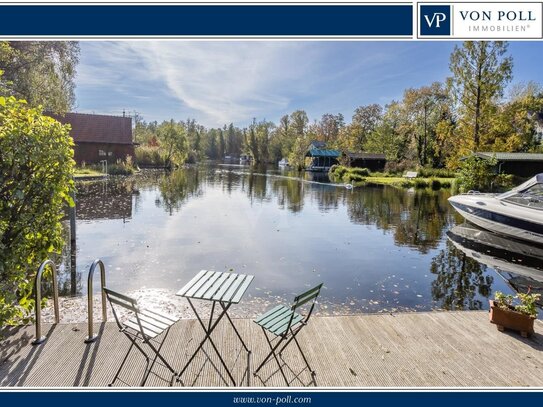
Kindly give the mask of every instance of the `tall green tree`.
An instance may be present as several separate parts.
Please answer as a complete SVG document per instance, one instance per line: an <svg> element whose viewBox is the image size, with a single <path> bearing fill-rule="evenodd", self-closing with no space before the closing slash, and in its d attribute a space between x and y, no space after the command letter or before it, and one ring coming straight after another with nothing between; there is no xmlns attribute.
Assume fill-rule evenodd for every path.
<svg viewBox="0 0 543 407"><path fill-rule="evenodd" d="M403 108L414 148L419 166L426 166L434 155L436 148L436 127L442 119L444 114L447 110L447 94L442 84L438 82L434 82L431 86L426 86L416 89L411 88L404 91Z"/></svg>
<svg viewBox="0 0 543 407"><path fill-rule="evenodd" d="M0 41L0 70L5 71L3 80L8 94L24 99L33 107L40 105L45 109L58 113L69 111L73 107L75 100L75 81L76 67L79 60L79 42L65 41Z"/></svg>
<svg viewBox="0 0 543 407"><path fill-rule="evenodd" d="M218 145L219 151L219 158L223 158L226 152L226 143L223 130L219 128L218 130L219 134L219 147Z"/></svg>
<svg viewBox="0 0 543 407"><path fill-rule="evenodd" d="M409 135L407 129L403 105L396 101L394 101L385 107L386 109L381 122L372 133L368 135L367 139L364 146L365 151L373 153L381 153L386 155L387 160L394 161L401 161L409 158L407 148L409 141Z"/></svg>
<svg viewBox="0 0 543 407"><path fill-rule="evenodd" d="M324 113L319 123L318 128L319 139L327 143L336 141L341 130L345 124L343 115L340 113L336 115L328 113Z"/></svg>
<svg viewBox="0 0 543 407"><path fill-rule="evenodd" d="M158 137L160 141L161 147L164 151L166 164L170 166L180 165L184 163L187 157L189 151L189 147L184 126L171 119L170 121L165 121L158 126L157 131Z"/></svg>
<svg viewBox="0 0 543 407"><path fill-rule="evenodd" d="M306 134L309 121L307 114L304 110L297 110L290 114L291 127L293 130L296 137L304 137Z"/></svg>
<svg viewBox="0 0 543 407"><path fill-rule="evenodd" d="M457 148L460 155L465 154L471 150L477 151L491 143L489 131L493 116L496 111L496 104L503 95L504 88L511 79L513 62L512 57L507 55L508 46L506 42L467 41L461 46L456 46L450 57L450 70L452 75L448 80L449 89L457 108L458 124L455 134L457 141Z"/></svg>
<svg viewBox="0 0 543 407"><path fill-rule="evenodd" d="M383 114L383 108L378 104L372 104L364 106L360 106L356 108L352 118L352 122L354 141L354 147L355 151L360 151L362 148L369 134L371 134L381 122Z"/></svg>

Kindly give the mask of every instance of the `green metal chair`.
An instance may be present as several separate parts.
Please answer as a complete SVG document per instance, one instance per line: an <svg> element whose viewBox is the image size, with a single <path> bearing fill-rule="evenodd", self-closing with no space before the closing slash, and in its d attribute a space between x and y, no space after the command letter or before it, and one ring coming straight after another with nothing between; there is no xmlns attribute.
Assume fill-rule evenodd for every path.
<svg viewBox="0 0 543 407"><path fill-rule="evenodd" d="M119 330L127 336L131 344L113 380L108 386L112 386L117 379L133 347L136 347L144 356L146 360L146 365L140 386L144 386L151 372L154 365L158 358L163 364L167 368L171 371L172 375L170 382L170 387L175 377L175 371L160 353L162 346L165 341L170 329L179 319L149 310L144 310L139 307L136 300L123 294L116 292L104 287L103 289L112 308L113 314L117 323ZM129 314L129 317L122 322L115 307L119 307ZM141 345L146 345L155 356L151 363L150 357ZM164 333L160 342L156 338Z"/></svg>
<svg viewBox="0 0 543 407"><path fill-rule="evenodd" d="M290 386L289 382L278 358L289 344L293 341L297 346L303 359L313 378L316 374L309 364L307 359L296 337L303 327L307 325L316 303L317 298L323 285L322 283L315 287L295 297L292 306L288 307L283 305L279 305L263 314L253 321L262 328L267 341L270 348L270 352L255 371L254 376L269 360L273 355L279 367L279 369L287 385ZM304 305L308 305L311 304L305 317L295 311ZM272 341L276 341L275 345Z"/></svg>

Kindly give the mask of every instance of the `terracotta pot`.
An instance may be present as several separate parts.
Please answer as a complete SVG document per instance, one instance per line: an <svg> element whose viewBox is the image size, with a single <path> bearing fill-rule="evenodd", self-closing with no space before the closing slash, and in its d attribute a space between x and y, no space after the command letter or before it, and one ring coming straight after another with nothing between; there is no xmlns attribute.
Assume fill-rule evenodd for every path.
<svg viewBox="0 0 543 407"><path fill-rule="evenodd" d="M520 332L523 337L527 337L534 333L534 322L536 318L534 317L523 314L512 309L506 310L498 307L493 300L489 300L490 306L490 322L496 324L498 330L502 331L506 328Z"/></svg>

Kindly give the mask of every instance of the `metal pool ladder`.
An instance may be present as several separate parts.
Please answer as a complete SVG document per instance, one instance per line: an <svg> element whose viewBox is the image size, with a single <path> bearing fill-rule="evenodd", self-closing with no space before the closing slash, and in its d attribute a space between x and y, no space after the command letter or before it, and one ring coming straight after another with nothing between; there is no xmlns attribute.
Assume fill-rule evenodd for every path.
<svg viewBox="0 0 543 407"><path fill-rule="evenodd" d="M50 265L52 272L54 305L55 321L56 325L60 322L58 293L57 270L55 263L50 260L45 260L40 266L36 275L34 287L35 305L35 318L36 336L32 343L34 345L38 345L42 343L46 340L46 336L42 336L41 331L41 285L42 275L46 267Z"/></svg>
<svg viewBox="0 0 543 407"><path fill-rule="evenodd" d="M102 321L105 322L107 321L107 311L106 296L104 288L106 283L105 272L105 265L100 259L96 259L92 264L89 270L88 277L87 292L88 290L88 335L84 342L87 343L92 343L98 338L98 334L93 334L93 280L94 272L97 266L101 267L100 268L101 288L102 300L101 298L102 306Z"/></svg>
<svg viewBox="0 0 543 407"><path fill-rule="evenodd" d="M36 275L34 283L35 315L35 324L36 336L32 343L34 345L38 345L42 343L47 339L45 335L42 335L41 328L41 284L43 272L49 265L52 271L53 296L55 319L55 324L60 323L59 301L57 275L57 268L54 262L48 259L41 264ZM104 289L105 285L105 265L100 259L96 259L92 264L89 270L88 277L88 335L85 340L85 343L93 343L99 336L93 333L93 278L96 267L100 266L102 301L102 318L103 322L107 322L107 310L106 297Z"/></svg>

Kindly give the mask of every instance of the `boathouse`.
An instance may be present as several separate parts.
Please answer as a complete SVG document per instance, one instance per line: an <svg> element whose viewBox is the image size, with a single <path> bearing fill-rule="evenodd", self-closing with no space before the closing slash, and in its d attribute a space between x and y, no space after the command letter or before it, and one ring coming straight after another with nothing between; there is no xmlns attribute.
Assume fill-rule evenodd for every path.
<svg viewBox="0 0 543 407"><path fill-rule="evenodd" d="M71 124L71 129L70 134L75 142L74 153L74 159L79 166L82 162L89 163L97 163L106 159L108 163L115 163L118 159L125 160L127 156L134 157L134 144L132 136L132 124L131 117L102 115L78 113L68 113L61 115L47 113L47 115L64 124Z"/></svg>
<svg viewBox="0 0 543 407"><path fill-rule="evenodd" d="M364 153L355 153L349 152L345 154L348 161L350 167L362 168L366 168L372 171L383 171L385 167L386 163L386 157L384 154Z"/></svg>
<svg viewBox="0 0 543 407"><path fill-rule="evenodd" d="M515 175L521 177L529 178L539 173L543 173L543 153L514 153L492 152L479 152L473 154L482 159L489 160L495 157L497 161L496 172Z"/></svg>
<svg viewBox="0 0 543 407"><path fill-rule="evenodd" d="M326 149L310 148L314 146L310 146L310 147L305 156L309 164L305 167L309 171L328 171L332 165L338 164L338 160L341 155L341 152L337 150Z"/></svg>

